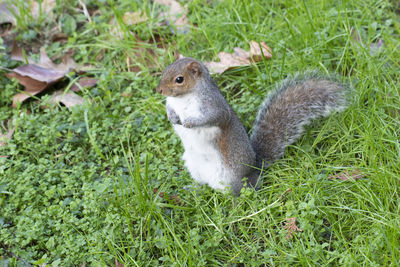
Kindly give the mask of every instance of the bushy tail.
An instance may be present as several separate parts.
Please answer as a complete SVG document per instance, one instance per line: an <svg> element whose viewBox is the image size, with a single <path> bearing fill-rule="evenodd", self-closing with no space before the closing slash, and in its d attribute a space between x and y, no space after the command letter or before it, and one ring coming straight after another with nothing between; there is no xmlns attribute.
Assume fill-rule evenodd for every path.
<svg viewBox="0 0 400 267"><path fill-rule="evenodd" d="M342 84L329 77L322 77L315 72L311 72L306 74L288 78L279 85L279 87L268 95L261 108L256 119L255 125L250 139L257 156L257 162L260 167L264 159L264 167L283 155L286 147L298 139L304 131L304 126L308 124L315 118L326 116L335 111L342 111L346 106L346 97L348 89Z"/></svg>

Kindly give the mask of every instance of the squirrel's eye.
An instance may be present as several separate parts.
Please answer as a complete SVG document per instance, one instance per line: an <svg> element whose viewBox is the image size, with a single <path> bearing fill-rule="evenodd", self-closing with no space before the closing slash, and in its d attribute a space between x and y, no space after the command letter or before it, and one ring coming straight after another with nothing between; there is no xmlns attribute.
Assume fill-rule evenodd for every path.
<svg viewBox="0 0 400 267"><path fill-rule="evenodd" d="M178 76L175 80L176 83L181 84L184 80L183 76Z"/></svg>

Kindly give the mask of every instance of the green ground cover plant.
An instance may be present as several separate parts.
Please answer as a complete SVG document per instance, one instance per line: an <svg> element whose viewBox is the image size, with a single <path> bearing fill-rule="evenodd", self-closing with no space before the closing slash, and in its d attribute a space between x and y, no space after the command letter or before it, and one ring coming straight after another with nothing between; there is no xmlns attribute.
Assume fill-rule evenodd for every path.
<svg viewBox="0 0 400 267"><path fill-rule="evenodd" d="M16 27L13 31L14 39L25 47L28 55L37 55L39 46L44 46L50 57L59 57L73 49L75 62L93 66L85 75L98 78L97 86L79 91L86 103L69 109L61 104L49 105L49 93L40 94L12 108L12 96L24 89L16 80L5 77L8 70L23 64L10 59L11 48L5 36L0 41L0 132L4 133L11 124L16 129L11 139L0 149L0 266L106 266L122 264L126 266L262 266L310 266L396 266L400 261L400 97L399 93L400 73L400 8L396 1L349 0L333 1L309 0L279 1L245 0L215 1L197 0L186 3L188 23L184 32L159 17L163 9L149 1L119 0L57 1L50 17L41 12L38 18L33 17L25 1L16 0L15 4L19 11ZM299 71L316 68L323 73L336 73L353 88L349 108L344 112L314 123L302 138L287 150L285 156L270 167L260 190L243 189L240 197L212 190L206 186L196 186L180 159L183 149L166 116L164 98L155 91L162 69L174 60L174 52L206 61L216 60L219 51L232 52L234 47L248 48L249 40L265 41L272 49L272 59L261 61L256 65L234 69L214 76L223 93L249 131L263 98L280 80ZM148 19L141 23L127 25L122 18L127 11L145 13ZM53 42L47 38L55 26L68 36L66 42ZM80 74L71 72L63 82L68 85ZM132 63L138 64L140 70L132 71ZM88 11L90 22L83 12L83 5ZM295 218L296 229L289 218Z"/></svg>

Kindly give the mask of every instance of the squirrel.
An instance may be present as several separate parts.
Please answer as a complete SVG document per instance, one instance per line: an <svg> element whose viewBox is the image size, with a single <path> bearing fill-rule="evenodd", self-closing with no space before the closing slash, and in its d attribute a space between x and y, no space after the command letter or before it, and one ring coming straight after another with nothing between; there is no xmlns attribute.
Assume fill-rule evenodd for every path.
<svg viewBox="0 0 400 267"><path fill-rule="evenodd" d="M239 195L241 189L245 183L243 178L247 178L247 185L258 189L263 170L276 160L283 156L286 147L298 139L304 131L304 126L310 123L312 119L326 116L335 111L342 111L346 106L346 87L331 77L321 77L315 72L310 72L303 77L299 75L287 78L273 91L268 94L258 113L250 138L235 112L227 102L204 64L194 58L182 58L166 67L156 90L166 97L166 106L167 116L181 140L184 148L183 160L192 177L200 184L207 184L214 189L225 189L230 187L234 194Z"/></svg>

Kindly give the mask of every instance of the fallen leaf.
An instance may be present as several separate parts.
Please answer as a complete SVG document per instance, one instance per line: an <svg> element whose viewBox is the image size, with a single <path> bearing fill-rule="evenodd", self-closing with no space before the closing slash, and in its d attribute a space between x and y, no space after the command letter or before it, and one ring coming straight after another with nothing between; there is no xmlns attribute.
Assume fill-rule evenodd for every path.
<svg viewBox="0 0 400 267"><path fill-rule="evenodd" d="M365 174L361 173L358 169L355 169L350 172L346 171L343 171L339 173L334 174L329 176L328 179L339 179L343 181L350 180L352 179L357 180L365 177Z"/></svg>
<svg viewBox="0 0 400 267"><path fill-rule="evenodd" d="M250 55L252 59L256 62L261 61L263 58L264 56L267 60L268 59L272 57L272 51L270 47L266 44L263 42L257 43L259 42L254 41L250 41Z"/></svg>
<svg viewBox="0 0 400 267"><path fill-rule="evenodd" d="M165 19L175 25L178 31L178 33L187 33L189 30L189 21L187 17L188 11L185 7L182 7L180 3L174 0L154 0L154 3L156 3L159 5L163 5L167 7L168 9L167 11L160 14L160 17Z"/></svg>
<svg viewBox="0 0 400 267"><path fill-rule="evenodd" d="M284 219L286 220L284 227L283 225L283 229L287 229L288 230L286 238L288 240L292 238L294 233L297 232L302 232L302 231L296 224L296 217L291 217L293 218L288 218Z"/></svg>
<svg viewBox="0 0 400 267"><path fill-rule="evenodd" d="M15 127L11 127L13 128L7 132L9 133L5 134L5 135L0 133L0 147L6 145L7 140L10 140L15 130ZM9 157L7 156L0 156L3 157Z"/></svg>
<svg viewBox="0 0 400 267"><path fill-rule="evenodd" d="M29 64L13 69L13 72L5 74L9 78L15 78L27 89L22 93L16 94L13 99L13 103L12 106L15 107L17 106L18 102L22 102L27 99L39 93L53 84L61 80L65 76L65 72L48 69L32 64Z"/></svg>
<svg viewBox="0 0 400 267"><path fill-rule="evenodd" d="M11 54L11 59L18 61L25 62L26 64L26 60L27 60L29 64L33 64L41 67L44 68L61 71L67 73L74 69L78 68L78 66L74 60L72 58L71 54L67 54L62 57L62 63L58 64L52 63L54 62L50 59L45 51L45 48L43 47L40 48L40 57L39 62L34 61L33 59L27 56L26 59L23 55L22 49L14 42L13 48Z"/></svg>
<svg viewBox="0 0 400 267"><path fill-rule="evenodd" d="M144 22L146 22L148 19L147 15L144 11L142 14L142 11L131 12L127 11L123 16L122 20L123 20L125 24L130 25L138 24Z"/></svg>
<svg viewBox="0 0 400 267"><path fill-rule="evenodd" d="M66 92L63 90L57 90L59 91L55 91L51 96L49 100L49 103L54 104L60 103L64 104L67 108L70 108L77 105L81 105L84 103L84 99L80 96L70 91Z"/></svg>
<svg viewBox="0 0 400 267"><path fill-rule="evenodd" d="M226 70L241 66L246 66L252 64L253 62L257 62L262 60L263 56L267 59L272 58L271 49L264 42L258 43L254 41L250 41L250 50L249 52L235 46L233 53L219 52L218 56L220 60L219 62L204 62L205 66L209 69L212 74L216 73L220 74L226 71Z"/></svg>
<svg viewBox="0 0 400 267"><path fill-rule="evenodd" d="M81 91L81 88L88 87L90 88L96 85L98 81L98 79L92 78L82 77L84 78L80 78L77 82L73 84L70 88L71 91L76 92ZM79 86L77 85L78 83L79 85Z"/></svg>
<svg viewBox="0 0 400 267"><path fill-rule="evenodd" d="M12 72L5 74L9 78L16 78L26 89L24 92L16 94L13 98L13 102L12 106L16 107L18 103L21 103L25 100L39 93L64 78L66 74L72 70L77 68L78 66L69 54L65 55L62 59L62 63L58 64L53 63L46 53L44 47L41 48L40 53L40 60L36 63L28 56L26 60L23 56L22 50L14 42L11 58L14 60L25 62L27 60L29 64L13 69Z"/></svg>
<svg viewBox="0 0 400 267"><path fill-rule="evenodd" d="M48 16L52 17L52 11L56 5L56 0L42 0L38 1L32 0L30 2L30 8L31 14L34 19L38 19L40 15Z"/></svg>
<svg viewBox="0 0 400 267"><path fill-rule="evenodd" d="M65 33L59 32L52 34L51 39L52 42L57 42L64 43L68 41L68 37Z"/></svg>
<svg viewBox="0 0 400 267"><path fill-rule="evenodd" d="M16 23L16 19L13 13L17 12L17 11L14 5L7 3L0 3L0 37L7 35L13 28L14 27ZM13 8L13 12L9 11Z"/></svg>
<svg viewBox="0 0 400 267"><path fill-rule="evenodd" d="M11 59L14 60L24 62L26 63L26 59L30 65L36 63L29 57L25 58L23 54L22 49L19 47L18 46L16 42L14 41L12 50L11 55Z"/></svg>
<svg viewBox="0 0 400 267"><path fill-rule="evenodd" d="M77 68L77 64L75 62L69 54L65 55L62 59L62 63L58 64L53 63L53 62L48 56L45 51L44 47L43 46L40 50L40 61L36 64L38 65L45 68L61 71L65 73L65 74L76 68Z"/></svg>

